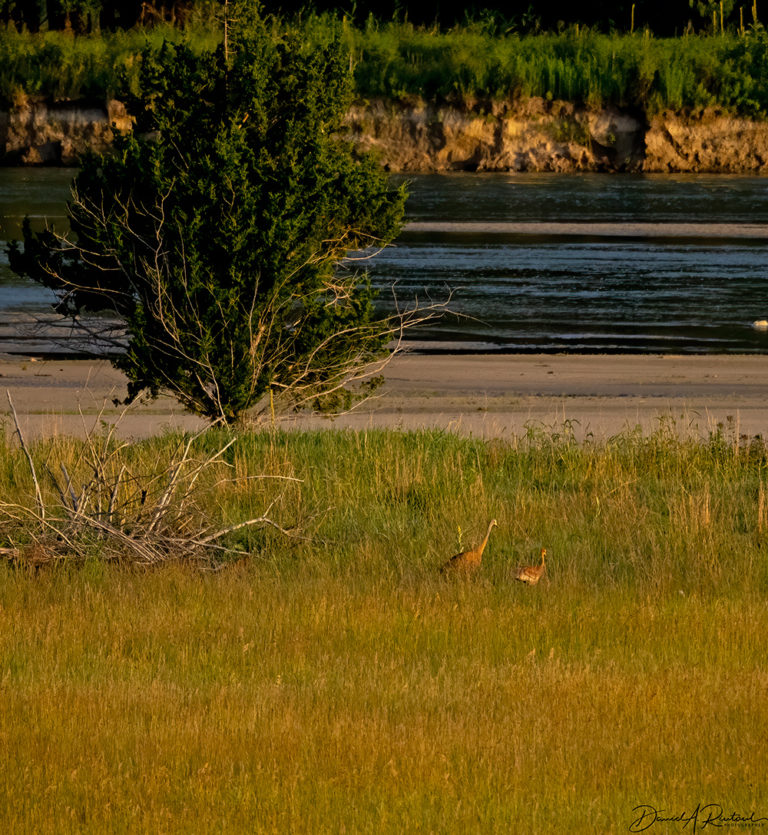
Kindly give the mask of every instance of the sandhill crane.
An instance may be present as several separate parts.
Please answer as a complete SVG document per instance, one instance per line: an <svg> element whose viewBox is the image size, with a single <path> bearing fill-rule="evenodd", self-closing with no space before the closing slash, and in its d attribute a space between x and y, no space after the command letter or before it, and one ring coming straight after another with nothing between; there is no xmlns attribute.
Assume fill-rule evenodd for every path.
<svg viewBox="0 0 768 835"><path fill-rule="evenodd" d="M546 570L545 557L547 552L545 548L541 548L541 564L538 566L526 566L518 569L516 573L516 579L529 585L536 585Z"/></svg>
<svg viewBox="0 0 768 835"><path fill-rule="evenodd" d="M442 572L458 570L466 572L475 570L480 566L483 553L487 545L492 528L499 525L494 518L489 524L485 537L479 546L472 549L461 552L453 556L441 569Z"/></svg>

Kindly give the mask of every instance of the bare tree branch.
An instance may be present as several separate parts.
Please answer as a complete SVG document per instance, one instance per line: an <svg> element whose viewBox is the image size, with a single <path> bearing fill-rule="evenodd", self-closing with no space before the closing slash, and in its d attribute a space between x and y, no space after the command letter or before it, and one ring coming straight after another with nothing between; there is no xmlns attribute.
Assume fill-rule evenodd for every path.
<svg viewBox="0 0 768 835"><path fill-rule="evenodd" d="M16 411L10 392L10 390L6 389L7 398L12 412L16 433L19 439L22 451L23 451L28 463L34 484L36 505L42 521L45 521L45 508L34 463L29 450L25 442Z"/></svg>
<svg viewBox="0 0 768 835"><path fill-rule="evenodd" d="M231 437L213 451L200 456L193 451L204 432L184 437L166 464L156 460L148 472L136 474L126 459L127 444L114 442L117 422L104 432L98 432L99 421L87 431L82 454L70 470L69 462L59 461L57 466L44 465L58 497L50 500L41 490L30 450L19 431L21 446L33 474L35 500L27 504L0 500L0 519L9 542L30 540L32 544L0 548L0 554L17 561L34 560L35 564L66 559L84 559L93 554L95 542L102 560L128 560L143 565L154 565L173 558L206 563L232 555L242 556L247 553L225 541L242 529L265 525L290 538L302 538L295 530L272 517L272 510L283 497L285 488L302 480L282 473L262 473L245 476L246 481L277 482L284 486L259 516L216 527L210 501L202 499L233 479L216 478L218 468L231 466L221 459L238 439ZM18 422L10 395L11 407L18 430ZM57 478L53 469L59 469L64 478ZM202 487L203 474L208 474Z"/></svg>

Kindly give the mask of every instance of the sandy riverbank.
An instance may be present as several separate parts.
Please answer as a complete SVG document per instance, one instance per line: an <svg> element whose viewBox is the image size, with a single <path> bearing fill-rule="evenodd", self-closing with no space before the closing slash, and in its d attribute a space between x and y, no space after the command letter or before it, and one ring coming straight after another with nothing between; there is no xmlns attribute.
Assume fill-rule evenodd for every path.
<svg viewBox="0 0 768 835"><path fill-rule="evenodd" d="M360 406L354 413L332 420L309 416L287 417L280 422L287 427L392 427L406 429L433 427L494 438L524 433L528 424L558 428L566 421L572 421L578 437L590 432L600 439L640 425L644 432L654 431L660 420L672 418L679 427L702 433L731 418L744 434L768 433L768 356L484 355L409 355L397 357L385 372L386 384L380 396ZM99 418L114 420L119 411L110 401L125 396L125 379L105 361L35 361L0 359L0 413L10 414L4 389L10 391L23 431L30 437L57 433L81 435ZM179 428L194 428L203 425L168 398L131 410L120 425L121 436L137 438Z"/></svg>

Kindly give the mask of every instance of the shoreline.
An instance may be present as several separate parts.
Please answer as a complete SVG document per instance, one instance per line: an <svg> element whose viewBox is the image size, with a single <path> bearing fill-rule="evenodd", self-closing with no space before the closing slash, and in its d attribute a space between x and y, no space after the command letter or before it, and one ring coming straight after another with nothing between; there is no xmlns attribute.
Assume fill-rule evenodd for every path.
<svg viewBox="0 0 768 835"><path fill-rule="evenodd" d="M384 371L385 384L378 394L349 413L333 419L305 414L279 417L278 427L293 430L329 428L418 430L435 429L486 438L512 438L539 429L548 432L572 431L578 439L604 440L626 431L652 432L664 425L679 433L704 437L721 427L726 433L751 437L768 432L768 355L498 354L404 354L396 357ZM111 402L125 396L125 378L105 360L34 360L0 356L0 388L10 392L25 438L70 435L82 437L102 421L114 423L122 410ZM175 430L198 430L206 423L184 411L175 401L165 396L145 405L130 408L119 424L119 437L139 439ZM9 439L15 430L6 396L2 397L0 409Z"/></svg>

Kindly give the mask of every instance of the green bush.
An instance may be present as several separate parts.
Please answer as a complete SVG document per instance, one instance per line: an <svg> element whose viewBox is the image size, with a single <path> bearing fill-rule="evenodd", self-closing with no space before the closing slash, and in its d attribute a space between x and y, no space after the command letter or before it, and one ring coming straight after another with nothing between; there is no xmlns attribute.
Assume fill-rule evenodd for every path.
<svg viewBox="0 0 768 835"><path fill-rule="evenodd" d="M333 409L349 404L351 377L387 353L384 347L403 318L376 319L368 279L354 271L337 272L338 262L348 251L389 242L399 230L405 199L405 190L390 191L380 166L336 138L350 98L349 60L338 33L330 29L324 43L304 41L296 30L281 33L258 18L248 19L243 3L227 45L198 54L185 43L142 52L139 77L141 96L128 101L138 121L134 133L117 138L114 154L88 158L74 182L69 211L72 239L58 238L51 230L35 235L26 223L24 250L11 246L11 267L60 293L59 311L82 325L81 313L109 311L124 321L126 349L113 360L130 378L129 393L169 391L194 412L230 424L255 406L269 408L275 401Z"/></svg>

